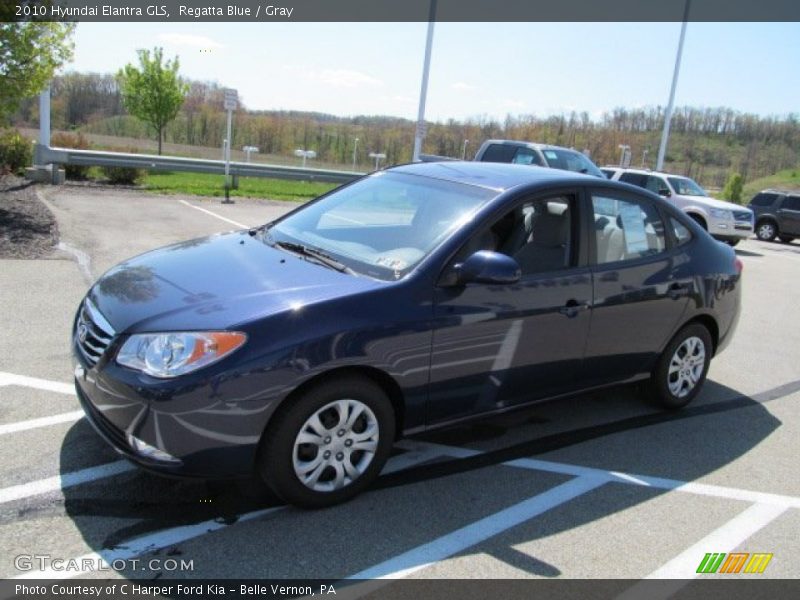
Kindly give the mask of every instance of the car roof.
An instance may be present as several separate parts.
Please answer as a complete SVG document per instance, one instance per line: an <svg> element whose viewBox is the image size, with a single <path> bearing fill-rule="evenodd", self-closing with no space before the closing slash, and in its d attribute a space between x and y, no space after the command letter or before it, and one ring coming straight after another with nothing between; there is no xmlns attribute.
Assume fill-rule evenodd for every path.
<svg viewBox="0 0 800 600"><path fill-rule="evenodd" d="M690 179L689 177L682 175L671 173L646 169L636 168L630 168L616 167L619 171L641 174L652 175L656 175L666 177L675 177L685 179Z"/></svg>
<svg viewBox="0 0 800 600"><path fill-rule="evenodd" d="M484 145L493 144L515 145L522 147L529 147L542 150L549 149L567 151L576 153L580 153L579 151L573 148L569 148L550 144L515 140L493 139L485 141Z"/></svg>
<svg viewBox="0 0 800 600"><path fill-rule="evenodd" d="M405 173L476 186L497 191L502 191L522 185L539 183L572 184L596 183L600 181L596 176L588 175L562 170L529 165L468 161L443 161L445 162L414 163L391 168L386 171Z"/></svg>

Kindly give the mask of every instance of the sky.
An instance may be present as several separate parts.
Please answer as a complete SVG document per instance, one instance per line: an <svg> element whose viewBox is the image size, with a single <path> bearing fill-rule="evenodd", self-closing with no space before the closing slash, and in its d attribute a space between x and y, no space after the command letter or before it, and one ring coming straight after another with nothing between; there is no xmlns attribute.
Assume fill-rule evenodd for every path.
<svg viewBox="0 0 800 600"><path fill-rule="evenodd" d="M136 49L162 46L167 57L179 56L182 76L235 88L247 109L317 111L341 116L386 115L416 119L419 101L427 23L80 23L76 29L74 61L63 70L113 73L128 62L136 62ZM540 116L585 111L595 120L616 107L666 106L678 45L681 23L436 23L425 117L430 121L528 114ZM800 23L688 23L675 104L702 107L727 107L764 116L800 113Z"/></svg>

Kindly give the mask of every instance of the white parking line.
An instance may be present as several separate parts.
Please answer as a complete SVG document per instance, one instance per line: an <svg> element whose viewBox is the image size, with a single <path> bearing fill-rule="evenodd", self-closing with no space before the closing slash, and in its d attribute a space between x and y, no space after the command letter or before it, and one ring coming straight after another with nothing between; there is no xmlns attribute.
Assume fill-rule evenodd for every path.
<svg viewBox="0 0 800 600"><path fill-rule="evenodd" d="M15 433L32 429L50 426L67 422L75 421L83 418L84 414L82 410L64 413L47 417L32 419L23 421L0 425L0 435L5 435Z"/></svg>
<svg viewBox="0 0 800 600"><path fill-rule="evenodd" d="M768 524L785 512L788 508L774 505L754 504L747 509L659 568L648 575L645 579L676 580L670 584L658 587L658 591L654 594L654 588L644 583L636 584L619 596L616 600L636 600L642 597L642 592L646 591L649 600L659 600L669 598L699 575L697 569L700 562L707 552L730 552Z"/></svg>
<svg viewBox="0 0 800 600"><path fill-rule="evenodd" d="M72 487L110 477L133 470L134 466L126 461L118 461L105 464L26 483L0 489L0 504L5 503Z"/></svg>
<svg viewBox="0 0 800 600"><path fill-rule="evenodd" d="M0 372L0 386L10 386L14 385L50 391L68 395L75 395L75 389L73 384L64 383L48 380L31 377L5 372Z"/></svg>
<svg viewBox="0 0 800 600"><path fill-rule="evenodd" d="M216 531L237 523L253 520L287 508L286 505L253 511L237 516L234 521L227 519L213 519L191 525L179 526L158 531L120 544L112 549L89 553L74 559L75 564L82 565L84 559L94 560L103 559L109 566L116 560L127 560ZM68 487L129 471L135 468L124 460L97 467L0 490L0 503L19 499L61 488ZM384 472L392 472L430 460L439 454L429 450L413 451L392 458L388 461ZM48 569L28 572L16 577L18 579L65 579L78 577L87 573L79 570L69 571Z"/></svg>
<svg viewBox="0 0 800 600"><path fill-rule="evenodd" d="M505 466L550 472L575 476L591 476L604 477L614 482L720 498L792 508L800 508L800 497L700 483L636 474L627 473L543 460L525 458L501 463ZM483 452L465 448L422 442L415 442L417 450L421 450L425 447L438 450L441 455L457 458L466 458L481 454Z"/></svg>
<svg viewBox="0 0 800 600"><path fill-rule="evenodd" d="M348 577L348 579L393 579L402 578L475 545L603 485L609 481L604 477L578 477L468 525Z"/></svg>
<svg viewBox="0 0 800 600"><path fill-rule="evenodd" d="M234 225L242 229L246 229L251 226L249 226L227 218L208 210L194 205L184 200L179 200L180 203L197 210L205 213L218 219Z"/></svg>

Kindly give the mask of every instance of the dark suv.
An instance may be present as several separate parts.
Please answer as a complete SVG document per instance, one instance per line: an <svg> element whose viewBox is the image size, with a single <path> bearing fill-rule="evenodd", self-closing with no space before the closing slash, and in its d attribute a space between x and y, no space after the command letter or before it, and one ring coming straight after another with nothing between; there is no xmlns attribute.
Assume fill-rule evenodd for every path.
<svg viewBox="0 0 800 600"><path fill-rule="evenodd" d="M755 233L759 240L766 241L771 241L778 237L783 243L791 243L796 237L800 237L800 192L787 192L775 190L764 190L753 197L748 207L754 212L755 220Z"/></svg>

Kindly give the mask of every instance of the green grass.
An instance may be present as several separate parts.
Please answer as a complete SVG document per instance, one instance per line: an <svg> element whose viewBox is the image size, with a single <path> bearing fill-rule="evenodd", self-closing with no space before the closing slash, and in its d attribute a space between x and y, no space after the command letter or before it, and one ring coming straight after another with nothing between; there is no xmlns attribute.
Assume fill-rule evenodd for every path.
<svg viewBox="0 0 800 600"><path fill-rule="evenodd" d="M800 165L798 167L781 171L769 176L753 180L745 184L742 195L743 202L746 204L755 194L764 189L773 188L787 190L800 190Z"/></svg>
<svg viewBox="0 0 800 600"><path fill-rule="evenodd" d="M318 196L336 187L336 184L259 178L239 177L239 189L230 189L230 195L234 197L247 197L278 200L304 201ZM224 176L218 175L172 172L174 173L149 173L143 178L142 183L147 191L165 194L183 194L218 197L224 196Z"/></svg>

